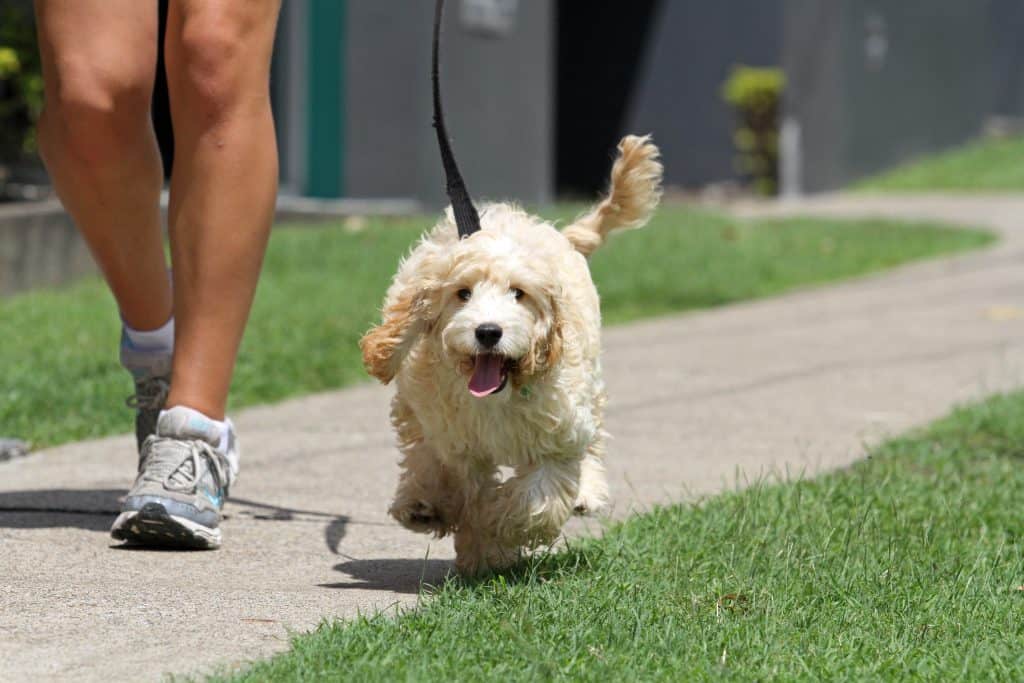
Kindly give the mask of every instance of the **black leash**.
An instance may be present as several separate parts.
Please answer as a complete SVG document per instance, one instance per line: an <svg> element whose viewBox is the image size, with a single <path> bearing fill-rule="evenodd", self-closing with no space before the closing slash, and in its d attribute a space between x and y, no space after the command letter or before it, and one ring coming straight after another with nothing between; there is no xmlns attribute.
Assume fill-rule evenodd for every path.
<svg viewBox="0 0 1024 683"><path fill-rule="evenodd" d="M445 125L442 107L439 77L439 52L440 32L444 7L444 0L436 0L433 33L432 63L433 107L433 125L436 132L446 179L446 191L451 203L460 238L465 238L481 229L478 213L471 199L454 157Z"/></svg>

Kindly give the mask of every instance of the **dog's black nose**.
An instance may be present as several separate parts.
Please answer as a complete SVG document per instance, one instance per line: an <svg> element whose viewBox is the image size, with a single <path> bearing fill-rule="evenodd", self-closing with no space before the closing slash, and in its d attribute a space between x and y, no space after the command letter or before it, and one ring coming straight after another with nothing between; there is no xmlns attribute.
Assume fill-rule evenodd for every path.
<svg viewBox="0 0 1024 683"><path fill-rule="evenodd" d="M503 332L501 327L494 323L485 323L478 326L475 331L476 338L481 345L486 348L491 348L495 346L501 338Z"/></svg>

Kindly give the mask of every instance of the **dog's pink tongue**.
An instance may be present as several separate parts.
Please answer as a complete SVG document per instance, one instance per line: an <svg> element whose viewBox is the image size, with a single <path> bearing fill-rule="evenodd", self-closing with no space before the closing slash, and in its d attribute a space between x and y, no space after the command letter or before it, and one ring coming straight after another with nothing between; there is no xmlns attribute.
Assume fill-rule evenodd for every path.
<svg viewBox="0 0 1024 683"><path fill-rule="evenodd" d="M474 370L468 386L470 393L477 397L483 397L492 394L500 388L502 380L502 360L500 356L489 354L481 354L476 356Z"/></svg>

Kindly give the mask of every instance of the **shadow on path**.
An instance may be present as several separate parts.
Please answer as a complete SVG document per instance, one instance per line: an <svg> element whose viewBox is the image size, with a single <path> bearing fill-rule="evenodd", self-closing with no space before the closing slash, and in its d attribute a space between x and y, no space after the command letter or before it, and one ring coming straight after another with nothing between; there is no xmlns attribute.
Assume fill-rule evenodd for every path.
<svg viewBox="0 0 1024 683"><path fill-rule="evenodd" d="M62 527L77 528L92 531L106 531L118 513L121 499L127 491L123 489L44 489L35 490L0 492L0 527L26 529L58 528Z"/></svg>
<svg viewBox="0 0 1024 683"><path fill-rule="evenodd" d="M231 498L230 502L234 505L238 505L251 509L241 511L238 515L258 520L280 521L313 520L329 519L324 531L326 545L332 553L339 554L339 546L346 534L347 526L351 520L349 516L341 514L283 507L242 498Z"/></svg>
<svg viewBox="0 0 1024 683"><path fill-rule="evenodd" d="M32 490L0 492L0 528L34 529L57 528L77 528L90 531L107 531L119 513L122 499L128 492L124 489L40 489ZM291 508L245 499L231 498L226 516L262 521L313 521L328 520L325 529L325 541L331 552L338 555L338 547L345 536L350 517L334 513Z"/></svg>
<svg viewBox="0 0 1024 683"><path fill-rule="evenodd" d="M347 575L351 580L317 585L324 588L382 590L409 594L440 585L452 570L452 563L446 560L430 559L373 559L371 560L351 560L335 565L333 569Z"/></svg>

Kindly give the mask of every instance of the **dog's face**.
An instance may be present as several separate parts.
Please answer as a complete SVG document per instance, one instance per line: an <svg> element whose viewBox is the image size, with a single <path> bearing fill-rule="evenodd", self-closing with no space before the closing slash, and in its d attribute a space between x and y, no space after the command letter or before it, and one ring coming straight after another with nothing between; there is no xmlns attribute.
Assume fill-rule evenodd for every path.
<svg viewBox="0 0 1024 683"><path fill-rule="evenodd" d="M409 303L397 306L392 303L385 311L385 322L367 335L363 342L364 358L382 356L377 350L381 342L392 347L383 373L377 371L382 365L366 362L374 376L388 381L417 339L429 345L446 370L462 376L468 392L479 398L503 395L508 384L517 387L556 364L562 349L561 288L559 284L559 261L574 252L559 231L519 210L500 205L482 215L483 230L463 240L454 239L444 223L419 245L403 266L388 301ZM400 313L389 320L389 309Z"/></svg>
<svg viewBox="0 0 1024 683"><path fill-rule="evenodd" d="M436 333L442 355L455 371L467 377L467 390L479 398L500 393L510 381L516 386L551 365L560 343L559 331L557 275L545 254L520 243L510 235L483 232L460 243L453 257L452 266L441 288L442 305L436 323Z"/></svg>

